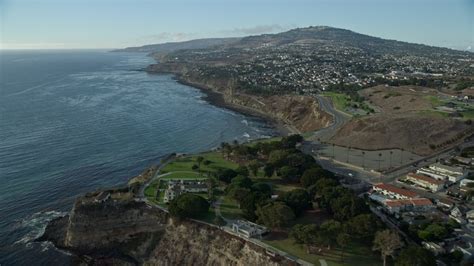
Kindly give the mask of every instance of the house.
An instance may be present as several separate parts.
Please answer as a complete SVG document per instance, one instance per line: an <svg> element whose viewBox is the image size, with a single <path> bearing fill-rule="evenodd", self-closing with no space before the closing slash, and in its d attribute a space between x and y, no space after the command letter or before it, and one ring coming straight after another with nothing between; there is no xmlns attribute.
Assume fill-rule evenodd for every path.
<svg viewBox="0 0 474 266"><path fill-rule="evenodd" d="M462 167L448 166L440 163L430 164L429 168L435 171L444 175L448 178L448 180L454 183L461 180L462 179L466 176L466 172Z"/></svg>
<svg viewBox="0 0 474 266"><path fill-rule="evenodd" d="M268 232L268 229L265 227L248 221L242 220L236 220L232 225L232 231L247 238L255 237L256 236L260 237L264 234Z"/></svg>
<svg viewBox="0 0 474 266"><path fill-rule="evenodd" d="M472 163L473 160L470 158L463 157L459 156L457 156L453 158L460 163L468 165Z"/></svg>
<svg viewBox="0 0 474 266"><path fill-rule="evenodd" d="M469 210L471 211L466 212L466 218L469 223L474 224L474 210Z"/></svg>
<svg viewBox="0 0 474 266"><path fill-rule="evenodd" d="M432 242L427 242L423 241L422 244L423 247L433 252L436 256L442 254L446 253L445 247L444 249L441 245L440 245L436 243Z"/></svg>
<svg viewBox="0 0 474 266"><path fill-rule="evenodd" d="M393 185L382 183L378 183L380 184L375 184L373 187L373 191L377 192L395 199L408 199L417 197L417 195L415 192L405 189L397 187Z"/></svg>
<svg viewBox="0 0 474 266"><path fill-rule="evenodd" d="M446 180L447 178L447 176L443 174L426 167L425 167L418 169L416 172L417 174L424 175L431 177L438 180Z"/></svg>
<svg viewBox="0 0 474 266"><path fill-rule="evenodd" d="M430 177L422 175L417 175L413 173L409 173L406 178L408 180L424 188L426 188L432 191L432 192L436 192L440 191L443 187L444 186L444 182L440 180Z"/></svg>
<svg viewBox="0 0 474 266"><path fill-rule="evenodd" d="M415 198L413 199L390 200L385 201L384 204L386 209L391 213L398 213L406 211L417 212L424 212L429 211L435 208L434 204L428 199L426 198Z"/></svg>
<svg viewBox="0 0 474 266"><path fill-rule="evenodd" d="M473 183L474 183L474 180L466 179L464 179L460 181L460 185L459 187L461 191L465 192L469 190L468 184Z"/></svg>
<svg viewBox="0 0 474 266"><path fill-rule="evenodd" d="M454 201L446 198L442 198L436 201L437 205L437 206L445 209L449 210L454 207L455 203Z"/></svg>
<svg viewBox="0 0 474 266"><path fill-rule="evenodd" d="M449 216L453 219L457 221L457 222L461 224L465 224L466 222L464 218L464 213L462 209L458 206L455 206L451 211Z"/></svg>

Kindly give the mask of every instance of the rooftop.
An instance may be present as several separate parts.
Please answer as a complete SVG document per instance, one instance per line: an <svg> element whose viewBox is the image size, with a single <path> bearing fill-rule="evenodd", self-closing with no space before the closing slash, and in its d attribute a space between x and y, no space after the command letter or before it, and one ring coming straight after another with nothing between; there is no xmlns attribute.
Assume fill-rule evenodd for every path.
<svg viewBox="0 0 474 266"><path fill-rule="evenodd" d="M398 194L403 196L412 198L417 197L417 194L415 192L405 189L397 187L396 186L384 183L378 183L380 184L375 184L374 187L383 190L388 191L393 193Z"/></svg>
<svg viewBox="0 0 474 266"><path fill-rule="evenodd" d="M439 185L444 184L444 182L440 180L435 179L427 176L414 174L415 173L409 173L407 176L412 178L421 180L427 182L431 184Z"/></svg>

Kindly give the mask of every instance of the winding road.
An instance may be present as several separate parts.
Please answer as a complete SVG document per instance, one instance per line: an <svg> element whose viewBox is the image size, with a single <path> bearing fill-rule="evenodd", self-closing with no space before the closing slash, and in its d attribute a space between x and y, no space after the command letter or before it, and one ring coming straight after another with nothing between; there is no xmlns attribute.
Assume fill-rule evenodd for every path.
<svg viewBox="0 0 474 266"><path fill-rule="evenodd" d="M327 127L314 132L312 136L307 139L313 141L319 141L320 140L325 141L330 139L335 133L335 132L351 119L350 116L334 108L333 105L329 99L321 95L315 96L318 101L320 106L323 111L331 115L333 119L332 123Z"/></svg>

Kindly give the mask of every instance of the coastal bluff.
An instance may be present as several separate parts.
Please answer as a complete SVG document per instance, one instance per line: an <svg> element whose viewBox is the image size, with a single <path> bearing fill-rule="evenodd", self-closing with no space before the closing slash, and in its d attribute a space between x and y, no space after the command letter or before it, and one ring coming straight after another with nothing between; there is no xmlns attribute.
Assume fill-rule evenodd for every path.
<svg viewBox="0 0 474 266"><path fill-rule="evenodd" d="M149 73L169 73L175 75L177 80L182 83L188 85L198 88L205 92L209 101L218 106L233 109L240 112L264 117L271 120L278 121L290 128L293 133L297 133L314 131L329 126L333 120L332 116L323 110L316 99L310 96L298 95L290 94L266 96L249 94L234 88L235 84L231 81L225 78L206 78L193 72L181 64L177 64L161 62L157 64L151 64L144 70Z"/></svg>
<svg viewBox="0 0 474 266"><path fill-rule="evenodd" d="M297 265L297 263L279 255L268 252L263 248L211 225L191 220L178 220L170 217L168 213L135 198L132 192L128 192L129 188L106 190L87 194L78 198L75 202L69 215L51 221L38 241L50 241L58 248L74 254L73 264L80 265L251 265Z"/></svg>

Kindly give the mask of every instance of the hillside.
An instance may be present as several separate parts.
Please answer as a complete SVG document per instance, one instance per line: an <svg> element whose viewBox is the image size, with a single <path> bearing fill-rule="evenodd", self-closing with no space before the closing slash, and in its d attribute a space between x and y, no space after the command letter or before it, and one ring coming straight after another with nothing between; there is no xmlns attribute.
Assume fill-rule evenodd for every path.
<svg viewBox="0 0 474 266"><path fill-rule="evenodd" d="M135 52L158 53L166 53L186 49L202 49L209 48L215 46L229 44L237 41L241 38L207 38L203 39L197 39L188 41L180 42L170 42L159 44L154 44L135 47L129 47L122 49L114 50L114 52Z"/></svg>

